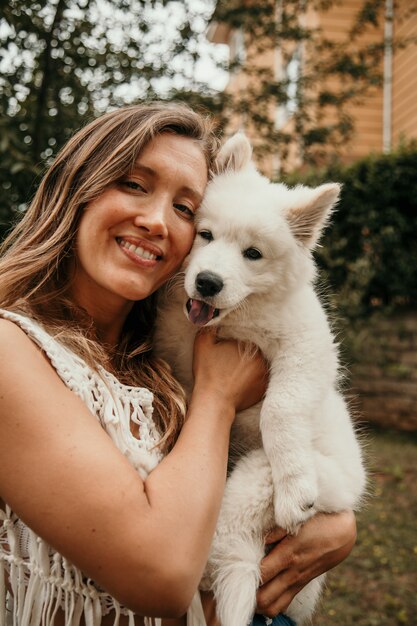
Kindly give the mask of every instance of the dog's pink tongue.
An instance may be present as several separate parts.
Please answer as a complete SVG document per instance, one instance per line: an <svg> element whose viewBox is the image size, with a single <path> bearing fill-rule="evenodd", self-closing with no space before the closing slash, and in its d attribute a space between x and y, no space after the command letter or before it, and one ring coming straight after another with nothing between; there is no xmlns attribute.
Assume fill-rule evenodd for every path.
<svg viewBox="0 0 417 626"><path fill-rule="evenodd" d="M188 315L191 322L197 325L201 325L202 326L208 323L214 316L215 308L203 302L198 300L190 299L187 304Z"/></svg>

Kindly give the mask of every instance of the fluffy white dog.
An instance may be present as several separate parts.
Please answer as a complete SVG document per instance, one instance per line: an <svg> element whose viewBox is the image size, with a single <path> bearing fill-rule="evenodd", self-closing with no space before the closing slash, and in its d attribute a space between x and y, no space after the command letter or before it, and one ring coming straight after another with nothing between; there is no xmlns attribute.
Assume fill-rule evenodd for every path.
<svg viewBox="0 0 417 626"><path fill-rule="evenodd" d="M365 475L360 450L345 401L338 389L338 359L337 348L324 311L313 288L315 268L311 253L339 195L338 184L325 184L314 189L302 186L291 189L282 184L274 184L257 172L251 157L251 146L244 135L238 133L226 142L218 156L218 173L210 183L197 217L195 243L180 276L167 289L161 302L155 339L158 353L170 363L176 375L189 391L192 387L192 353L195 334L201 326L216 325L220 336L233 338L258 345L270 364L270 379L264 402L237 415L232 434L232 470L228 478L218 524L202 586L214 590L221 626L243 626L250 621L255 609L257 589L261 581L260 562L264 555L264 536L275 524L293 533L316 512L334 512L358 506L365 484ZM322 576L308 584L295 598L286 613L299 624L311 616L322 585Z"/></svg>

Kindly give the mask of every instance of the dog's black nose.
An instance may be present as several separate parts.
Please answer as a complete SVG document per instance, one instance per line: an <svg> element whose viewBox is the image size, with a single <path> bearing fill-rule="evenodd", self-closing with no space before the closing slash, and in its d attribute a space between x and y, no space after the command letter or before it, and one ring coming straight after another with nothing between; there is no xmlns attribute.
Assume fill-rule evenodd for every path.
<svg viewBox="0 0 417 626"><path fill-rule="evenodd" d="M223 287L223 282L221 278L217 275L211 272L207 271L203 271L198 274L195 281L196 287L200 295L204 297L208 297L213 296L219 293Z"/></svg>

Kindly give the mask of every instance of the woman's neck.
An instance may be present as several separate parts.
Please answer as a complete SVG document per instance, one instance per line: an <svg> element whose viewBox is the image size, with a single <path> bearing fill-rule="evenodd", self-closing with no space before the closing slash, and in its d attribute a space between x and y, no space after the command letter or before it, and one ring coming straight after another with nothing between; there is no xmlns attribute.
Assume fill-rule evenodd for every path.
<svg viewBox="0 0 417 626"><path fill-rule="evenodd" d="M97 294L93 295L94 294L78 293L73 289L72 297L79 307L85 310L88 315L93 320L97 338L102 342L111 348L117 347L125 321L133 306L134 302L118 298L110 299L106 293L106 298L97 298Z"/></svg>
<svg viewBox="0 0 417 626"><path fill-rule="evenodd" d="M129 306L116 312L102 307L98 311L94 306L94 309L86 309L88 313L93 319L98 339L112 349L116 348L119 342L124 324L129 313L134 303L129 303Z"/></svg>

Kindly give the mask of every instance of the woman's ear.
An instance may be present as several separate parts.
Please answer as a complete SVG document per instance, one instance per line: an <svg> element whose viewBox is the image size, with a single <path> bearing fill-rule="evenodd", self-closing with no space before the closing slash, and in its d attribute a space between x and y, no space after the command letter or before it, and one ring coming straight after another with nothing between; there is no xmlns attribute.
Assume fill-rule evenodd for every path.
<svg viewBox="0 0 417 626"><path fill-rule="evenodd" d="M246 136L242 132L238 132L228 139L221 148L215 162L215 173L220 174L229 171L237 172L245 168L252 163L252 148L250 143Z"/></svg>

